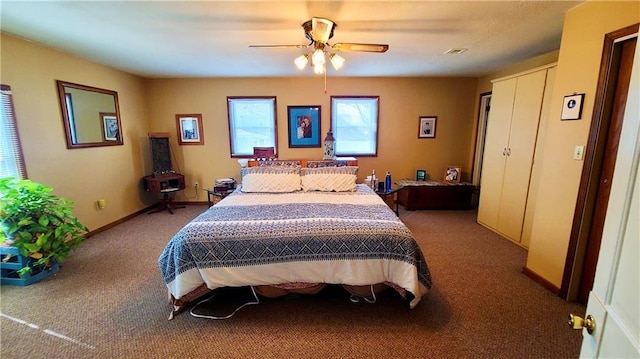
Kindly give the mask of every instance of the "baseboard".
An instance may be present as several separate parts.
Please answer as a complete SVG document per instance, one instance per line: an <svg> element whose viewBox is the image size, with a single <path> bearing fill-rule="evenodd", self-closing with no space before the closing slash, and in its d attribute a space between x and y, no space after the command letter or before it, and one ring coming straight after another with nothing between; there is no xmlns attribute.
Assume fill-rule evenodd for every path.
<svg viewBox="0 0 640 359"><path fill-rule="evenodd" d="M125 222L141 214L148 212L157 206L157 203L135 212L120 219L91 231L87 232L85 235L85 239L93 236L97 234L105 231ZM186 205L198 205L207 204L207 202L174 202L175 204Z"/></svg>
<svg viewBox="0 0 640 359"><path fill-rule="evenodd" d="M541 285L546 289L553 293L555 295L559 295L560 289L560 288L555 285L536 273L529 269L524 265L521 272L533 280L537 283Z"/></svg>
<svg viewBox="0 0 640 359"><path fill-rule="evenodd" d="M530 249L529 248L521 243L510 238L493 228L477 220L476 219L476 223L493 232L498 235L503 239L508 241L528 251Z"/></svg>

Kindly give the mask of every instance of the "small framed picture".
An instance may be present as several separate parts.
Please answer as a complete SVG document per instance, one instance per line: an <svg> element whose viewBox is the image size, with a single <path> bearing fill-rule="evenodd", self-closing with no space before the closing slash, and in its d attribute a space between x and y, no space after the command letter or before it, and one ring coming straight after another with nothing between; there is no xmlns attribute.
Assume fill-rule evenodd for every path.
<svg viewBox="0 0 640 359"><path fill-rule="evenodd" d="M203 133L202 114L175 114L179 145L203 145L204 143Z"/></svg>
<svg viewBox="0 0 640 359"><path fill-rule="evenodd" d="M419 119L419 132L418 137L419 139L424 138L435 138L436 130L436 124L437 116L421 116Z"/></svg>
<svg viewBox="0 0 640 359"><path fill-rule="evenodd" d="M459 166L448 166L445 172L444 178L445 182L458 183L460 183L461 171L461 167Z"/></svg>
<svg viewBox="0 0 640 359"><path fill-rule="evenodd" d="M104 141L119 141L119 132L120 134L118 123L118 119L115 113L106 113L100 112L100 116L102 121L102 129Z"/></svg>
<svg viewBox="0 0 640 359"><path fill-rule="evenodd" d="M426 180L426 176L427 174L426 170L417 170L416 175L416 180L419 181L424 181Z"/></svg>
<svg viewBox="0 0 640 359"><path fill-rule="evenodd" d="M289 148L306 148L321 147L321 120L321 106L310 105L312 106L288 106L288 126Z"/></svg>
<svg viewBox="0 0 640 359"><path fill-rule="evenodd" d="M564 97L562 113L561 120L579 120L581 117L583 102L585 94L575 94Z"/></svg>

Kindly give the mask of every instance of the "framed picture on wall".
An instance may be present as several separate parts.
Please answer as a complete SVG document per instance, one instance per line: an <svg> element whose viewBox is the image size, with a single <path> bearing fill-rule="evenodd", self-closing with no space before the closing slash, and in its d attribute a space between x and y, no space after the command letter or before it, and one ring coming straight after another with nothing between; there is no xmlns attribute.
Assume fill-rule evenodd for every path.
<svg viewBox="0 0 640 359"><path fill-rule="evenodd" d="M427 174L426 170L417 170L416 175L416 180L419 181L425 181L426 179Z"/></svg>
<svg viewBox="0 0 640 359"><path fill-rule="evenodd" d="M461 168L460 166L448 166L445 172L444 177L445 182L456 183L460 183L461 171L462 173Z"/></svg>
<svg viewBox="0 0 640 359"><path fill-rule="evenodd" d="M204 145L203 133L202 114L176 114L176 124L178 135L178 141L179 145Z"/></svg>
<svg viewBox="0 0 640 359"><path fill-rule="evenodd" d="M104 141L118 141L119 139L118 121L117 117L115 113L106 113L100 112L100 116L102 121L102 129L103 137Z"/></svg>
<svg viewBox="0 0 640 359"><path fill-rule="evenodd" d="M563 107L562 111L561 120L579 120L581 117L583 102L585 94L574 94L573 95L565 96L563 102Z"/></svg>
<svg viewBox="0 0 640 359"><path fill-rule="evenodd" d="M289 148L304 148L321 147L321 142L320 138L321 130L321 106L288 106L288 126Z"/></svg>
<svg viewBox="0 0 640 359"><path fill-rule="evenodd" d="M437 116L421 116L419 119L419 131L418 138L435 138L436 128L436 124Z"/></svg>

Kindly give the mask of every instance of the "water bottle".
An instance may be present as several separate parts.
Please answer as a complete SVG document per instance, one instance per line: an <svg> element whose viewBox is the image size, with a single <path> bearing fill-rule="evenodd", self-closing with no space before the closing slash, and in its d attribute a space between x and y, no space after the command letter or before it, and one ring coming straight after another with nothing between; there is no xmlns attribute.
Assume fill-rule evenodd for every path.
<svg viewBox="0 0 640 359"><path fill-rule="evenodd" d="M376 180L375 169L373 169L372 172L371 178L371 182L370 184L371 188L375 191L376 189Z"/></svg>
<svg viewBox="0 0 640 359"><path fill-rule="evenodd" d="M386 173L385 182L385 191L389 192L391 189L392 183L390 171Z"/></svg>

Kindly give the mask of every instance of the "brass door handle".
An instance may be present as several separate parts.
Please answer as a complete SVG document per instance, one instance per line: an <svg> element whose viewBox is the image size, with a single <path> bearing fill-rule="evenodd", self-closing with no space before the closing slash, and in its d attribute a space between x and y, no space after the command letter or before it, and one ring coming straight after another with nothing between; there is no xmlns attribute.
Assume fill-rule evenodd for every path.
<svg viewBox="0 0 640 359"><path fill-rule="evenodd" d="M574 329L579 329L586 328L588 333L589 334L593 334L596 326L595 319L592 315L587 315L586 319L576 315L569 314L569 319L568 324Z"/></svg>

